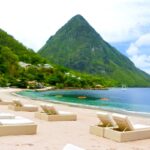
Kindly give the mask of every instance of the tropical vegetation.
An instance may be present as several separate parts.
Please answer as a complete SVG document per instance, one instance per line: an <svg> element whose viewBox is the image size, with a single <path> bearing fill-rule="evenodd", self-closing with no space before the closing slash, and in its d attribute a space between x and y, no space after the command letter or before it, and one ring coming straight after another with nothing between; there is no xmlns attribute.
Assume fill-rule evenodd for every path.
<svg viewBox="0 0 150 150"><path fill-rule="evenodd" d="M107 84L105 82L103 83L101 78L96 78L86 74L82 74L66 68L49 63L48 61L32 50L27 48L11 36L1 29L0 30L0 86L12 86L24 88L39 88L45 86L54 86L58 88L73 87L83 88L87 88L96 87L97 84Z"/></svg>

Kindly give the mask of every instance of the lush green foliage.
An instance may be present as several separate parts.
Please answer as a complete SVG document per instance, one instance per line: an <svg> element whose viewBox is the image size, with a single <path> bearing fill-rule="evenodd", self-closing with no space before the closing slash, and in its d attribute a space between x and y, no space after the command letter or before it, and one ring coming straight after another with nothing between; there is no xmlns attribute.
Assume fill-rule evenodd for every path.
<svg viewBox="0 0 150 150"><path fill-rule="evenodd" d="M102 38L88 23L81 15L77 15L64 25L54 36L50 37L47 42L39 52L40 55L46 57L50 61L59 65L63 65L64 66L81 72L85 74L88 73L94 75L90 77L95 79L100 80L102 84L113 86L113 85L120 86L123 84L130 86L150 86L150 76L142 71L136 68L132 62L128 58L123 55L110 45L102 39ZM68 80L66 84L72 84ZM107 83L103 82L107 79Z"/></svg>
<svg viewBox="0 0 150 150"><path fill-rule="evenodd" d="M19 60L20 61L21 61L33 64L44 63L46 63L45 59L42 58L32 50L30 49L28 49L22 44L16 40L10 35L9 35L4 31L1 29L0 30L0 46L3 47L8 47L12 52L10 53L13 53L17 55Z"/></svg>
<svg viewBox="0 0 150 150"><path fill-rule="evenodd" d="M43 64L48 63L45 59L40 56L32 51L32 50L28 49L4 31L0 29L0 86L15 86L23 88L29 87L30 88L41 87L44 85L48 86L50 85L55 86L59 88L70 87L95 87L96 84L100 84L100 82L95 80L94 78L91 78L91 76L83 75L79 73L75 72L63 67L53 65L53 67L46 68ZM25 67L21 67L18 62L22 62L30 64L29 66Z"/></svg>

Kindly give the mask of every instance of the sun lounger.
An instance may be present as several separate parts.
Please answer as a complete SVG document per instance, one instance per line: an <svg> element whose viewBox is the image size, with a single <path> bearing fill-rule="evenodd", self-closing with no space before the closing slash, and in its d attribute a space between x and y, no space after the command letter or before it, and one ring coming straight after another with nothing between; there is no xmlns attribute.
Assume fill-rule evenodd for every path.
<svg viewBox="0 0 150 150"><path fill-rule="evenodd" d="M9 109L16 111L23 111L34 112L38 111L38 107L34 105L28 104L24 104L22 103L18 100L13 100L13 104L8 106Z"/></svg>
<svg viewBox="0 0 150 150"><path fill-rule="evenodd" d="M43 112L37 112L35 113L35 117L43 120L50 121L76 121L77 117L76 114L74 114L70 112L61 111L57 111L53 105L47 104L43 104L45 105L41 105L42 111Z"/></svg>
<svg viewBox="0 0 150 150"><path fill-rule="evenodd" d="M13 103L9 101L3 101L1 98L0 100L0 105L9 105Z"/></svg>
<svg viewBox="0 0 150 150"><path fill-rule="evenodd" d="M135 125L129 120L128 116L119 114L113 114L113 119L114 119L118 126L117 128L106 128L104 133L104 137L114 140L118 142L124 142L136 140L145 139L150 138L150 126L139 124L135 124Z"/></svg>
<svg viewBox="0 0 150 150"><path fill-rule="evenodd" d="M71 144L67 144L63 149L64 150L86 150L84 149L83 149Z"/></svg>
<svg viewBox="0 0 150 150"><path fill-rule="evenodd" d="M12 119L0 119L0 136L16 135L27 135L36 134L37 126L34 122L28 119L21 117L18 116Z"/></svg>
<svg viewBox="0 0 150 150"><path fill-rule="evenodd" d="M109 113L105 112L98 112L97 115L98 119L99 117L100 123L98 125L90 126L90 133L95 135L103 137L104 133L104 129L110 127L108 128L112 128L116 125L115 124L114 120L113 120L111 115Z"/></svg>

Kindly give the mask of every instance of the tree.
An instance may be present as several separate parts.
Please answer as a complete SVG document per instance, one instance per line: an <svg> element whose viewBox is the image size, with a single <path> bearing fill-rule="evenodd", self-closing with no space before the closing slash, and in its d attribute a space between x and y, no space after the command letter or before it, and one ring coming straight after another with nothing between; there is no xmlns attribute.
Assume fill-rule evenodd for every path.
<svg viewBox="0 0 150 150"><path fill-rule="evenodd" d="M1 73L5 73L10 76L14 76L17 75L18 71L18 66L19 68L18 63L18 59L17 55L14 54L8 47L4 47L0 46L0 61L1 59L0 64L0 71Z"/></svg>

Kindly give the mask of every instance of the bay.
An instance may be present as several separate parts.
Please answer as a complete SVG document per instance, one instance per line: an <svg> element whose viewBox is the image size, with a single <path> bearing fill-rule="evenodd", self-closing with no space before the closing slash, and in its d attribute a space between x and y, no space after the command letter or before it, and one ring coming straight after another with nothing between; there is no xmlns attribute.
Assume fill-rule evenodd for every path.
<svg viewBox="0 0 150 150"><path fill-rule="evenodd" d="M21 95L26 96L27 96L33 99L39 99L43 101L50 101L62 103L72 104L94 108L108 110L118 112L125 112L138 114L149 115L150 117L150 88L111 88L107 90L53 90L49 91L39 92L32 90L26 90L18 93Z"/></svg>

